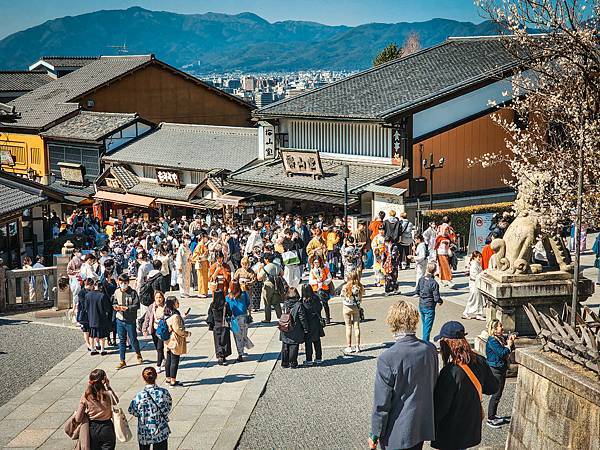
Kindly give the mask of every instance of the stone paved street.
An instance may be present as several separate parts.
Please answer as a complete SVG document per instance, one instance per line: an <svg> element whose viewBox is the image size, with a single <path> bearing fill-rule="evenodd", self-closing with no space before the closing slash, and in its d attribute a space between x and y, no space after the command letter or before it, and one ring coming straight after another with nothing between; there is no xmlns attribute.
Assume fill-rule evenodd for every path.
<svg viewBox="0 0 600 450"><path fill-rule="evenodd" d="M172 390L175 402L171 418L172 436L169 447L185 449L234 449L239 440L239 449L266 449L319 448L344 449L363 448L369 429L372 389L376 357L392 339L383 321L388 308L399 296L383 297L380 288L370 288L363 303L367 319L361 326L364 352L352 357L344 357L340 351L344 346L344 326L341 320L341 303L339 299L332 300L333 325L327 327L324 342L326 362L320 367L283 370L276 363L279 356L280 344L275 323L270 326L253 325L250 336L256 345L247 362L221 367L215 364L212 336L203 322L209 302L197 298L183 299L181 309L193 308L188 324L192 333L189 346L190 352L182 361L180 375L185 387ZM42 319L38 313L14 315L2 322L0 338L2 349L12 349L0 358L14 357L15 348L4 343L16 335L28 359L21 359L23 367L13 367L11 372L30 382L50 367L46 374L17 394L19 384L12 384L4 405L0 407L0 446L4 448L71 448L63 431L63 425L75 408L87 381L87 374L95 367L105 368L121 400L121 405L125 410L130 400L141 387L140 368L128 353L130 367L116 373L117 355L89 357L81 347L53 367L50 363L80 344L81 335L63 316ZM446 321L459 318L467 298L467 283L463 274L455 277L457 290L441 289L445 304L438 308L433 333ZM494 430L485 427L482 448L503 448L508 429ZM514 380L509 382L499 411L503 414L509 414L514 392ZM401 291L405 294L412 292L414 271L401 271ZM470 338L476 337L484 327L484 322L472 320L464 322ZM585 255L585 275L592 276L591 256ZM155 359L151 343L144 354L149 364ZM587 303L597 308L600 296L597 292ZM64 353L51 353L49 342ZM133 441L117 448L137 448ZM418 298L402 296L416 305ZM254 317L257 323L263 318L260 312ZM35 321L26 325L18 325L23 320ZM38 371L31 369L39 359ZM17 326L30 327L18 332ZM44 359L35 355L44 352ZM35 334L34 329L39 329L42 334Z"/></svg>
<svg viewBox="0 0 600 450"><path fill-rule="evenodd" d="M370 427L370 417L376 358L382 349L378 348L362 352L359 356L343 357L338 350L329 349L325 351L323 365L316 367L301 367L296 370L282 369L278 364L272 374L265 392L258 403L246 427L237 450L272 449L325 449L338 450L365 449ZM508 430L506 426L499 430L493 430L485 426L482 447L498 450L503 449ZM510 414L514 392L515 378L508 382L499 410L499 414ZM490 398L485 397L485 406Z"/></svg>

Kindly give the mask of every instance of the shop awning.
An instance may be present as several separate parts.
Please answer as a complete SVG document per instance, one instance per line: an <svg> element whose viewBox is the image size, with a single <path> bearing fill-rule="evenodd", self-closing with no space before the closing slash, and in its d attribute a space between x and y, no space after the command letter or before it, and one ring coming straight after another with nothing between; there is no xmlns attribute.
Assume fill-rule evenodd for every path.
<svg viewBox="0 0 600 450"><path fill-rule="evenodd" d="M286 199L301 200L342 206L344 203L344 196L330 195L304 191L304 192L287 189L263 186L252 186L239 183L234 183L228 182L225 189L246 194L250 194L261 195ZM348 200L350 205L359 201L356 195L350 195Z"/></svg>
<svg viewBox="0 0 600 450"><path fill-rule="evenodd" d="M195 199L191 202L161 198L157 198L155 203L159 204L177 206L189 208L202 209L221 209L222 205L213 200L209 199Z"/></svg>
<svg viewBox="0 0 600 450"><path fill-rule="evenodd" d="M143 196L132 194L126 194L104 191L98 191L94 196L97 200L108 201L128 205L138 206L145 207L150 207L154 202L156 198Z"/></svg>

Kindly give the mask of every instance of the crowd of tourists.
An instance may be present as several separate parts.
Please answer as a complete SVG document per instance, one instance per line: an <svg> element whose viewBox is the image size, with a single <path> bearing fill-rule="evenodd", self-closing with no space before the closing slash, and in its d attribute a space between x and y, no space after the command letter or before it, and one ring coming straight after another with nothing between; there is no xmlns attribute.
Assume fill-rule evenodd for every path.
<svg viewBox="0 0 600 450"><path fill-rule="evenodd" d="M118 347L119 359L117 370L126 368L126 351L134 351L139 364L156 361L142 372L147 386L132 402L128 411L140 419L139 446L154 444L154 448L166 448L170 392L155 385L162 372L168 387L182 386L177 376L181 357L187 353L187 340L191 334L185 324L190 311L180 312L179 298L191 297L210 298L206 322L213 335L217 364L227 365L233 352L232 338L237 352L236 362L243 362L253 344L248 334L255 313L264 307L264 322L271 322L274 309L282 345L281 364L283 368L297 368L300 346L305 345L304 365L319 365L323 357L321 340L333 319L329 302L335 296L341 297L346 342L343 351L347 356L361 351L361 322L366 314L361 303L366 289L382 287L385 295L400 294L399 271L415 268L414 287L403 294L419 296L419 306L414 325L421 319L424 341L429 341L437 304L442 304L439 283L454 288L451 271L457 267L457 236L448 217L439 224L432 222L420 233L404 213L379 213L368 226L361 222L351 234L344 226L343 218L305 217L283 214L270 218L262 214L246 225L225 223L217 218L199 216L174 220L165 216L152 220L131 216L122 221L111 220L102 227L85 212L74 213L72 222L89 232L97 247L75 249L67 267L67 279L62 280L62 288L69 288L73 297L75 317L90 355L106 355L108 347ZM106 443L105 448L113 448L119 425L106 412L118 401L104 372L98 369L90 374L90 386L82 398L82 411L88 411L89 435L93 441ZM463 318L483 319L483 300L473 287L476 278L483 270L483 256L475 251L469 262L470 294ZM142 355L138 335L151 338L156 352L155 358ZM364 268L374 269L374 284L364 284L363 277ZM392 331L398 335L408 331L392 326ZM375 432L372 442L385 442ZM502 379L499 368L494 379Z"/></svg>

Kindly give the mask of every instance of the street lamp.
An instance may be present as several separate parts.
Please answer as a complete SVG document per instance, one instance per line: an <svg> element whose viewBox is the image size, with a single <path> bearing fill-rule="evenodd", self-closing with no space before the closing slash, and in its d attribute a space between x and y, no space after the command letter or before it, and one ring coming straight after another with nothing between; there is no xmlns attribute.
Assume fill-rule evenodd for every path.
<svg viewBox="0 0 600 450"><path fill-rule="evenodd" d="M445 162L445 158L443 157L440 158L437 164L434 163L434 158L433 153L430 153L429 160L423 158L423 168L430 171L429 176L430 184L429 195L430 211L433 210L433 184L434 172L436 169L440 169L444 167Z"/></svg>

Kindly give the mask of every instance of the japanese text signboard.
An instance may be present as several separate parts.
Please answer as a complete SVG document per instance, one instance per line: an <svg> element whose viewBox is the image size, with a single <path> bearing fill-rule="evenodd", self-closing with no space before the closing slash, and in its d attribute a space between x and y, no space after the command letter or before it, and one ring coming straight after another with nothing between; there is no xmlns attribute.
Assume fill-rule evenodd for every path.
<svg viewBox="0 0 600 450"><path fill-rule="evenodd" d="M306 151L288 150L280 149L285 171L288 176L299 174L311 175L316 178L321 178L323 175L323 171L318 151Z"/></svg>
<svg viewBox="0 0 600 450"><path fill-rule="evenodd" d="M178 172L173 170L167 169L162 169L156 168L156 177L159 185L181 187L181 181Z"/></svg>

